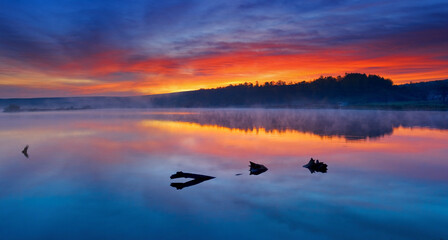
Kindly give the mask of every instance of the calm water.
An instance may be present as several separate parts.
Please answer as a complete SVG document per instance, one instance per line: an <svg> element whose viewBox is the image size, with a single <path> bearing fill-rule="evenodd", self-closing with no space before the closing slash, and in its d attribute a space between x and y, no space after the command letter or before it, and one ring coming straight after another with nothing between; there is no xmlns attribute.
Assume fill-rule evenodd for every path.
<svg viewBox="0 0 448 240"><path fill-rule="evenodd" d="M93 110L87 111L0 114L0 239L362 239L448 239L448 112L347 111L333 110L163 110L152 111L131 110ZM179 190L169 185L174 182L185 182L192 179L169 179L177 171L209 175L216 178ZM328 173L311 173L303 166L312 157L328 164ZM265 165L269 170L259 175L249 175L249 160ZM26 144L30 145L28 159L20 152Z"/></svg>

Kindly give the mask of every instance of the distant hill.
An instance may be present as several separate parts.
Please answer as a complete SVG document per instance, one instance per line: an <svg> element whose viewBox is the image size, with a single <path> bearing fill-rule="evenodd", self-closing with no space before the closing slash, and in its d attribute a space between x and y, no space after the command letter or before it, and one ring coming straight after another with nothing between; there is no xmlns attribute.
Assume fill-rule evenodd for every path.
<svg viewBox="0 0 448 240"><path fill-rule="evenodd" d="M162 95L151 98L151 102L154 106L163 107L265 107L296 107L300 108L331 107L350 107L363 106L367 107L372 104L388 104L402 102L414 102L446 105L448 98L448 80L400 85L393 85L391 80L375 75L370 75L355 73L351 73L341 77L322 77L310 82L288 83L281 81L258 84L247 83L212 89L204 89L171 95Z"/></svg>
<svg viewBox="0 0 448 240"><path fill-rule="evenodd" d="M4 99L0 99L0 107L4 108L12 104L19 106L23 109L47 109L70 108L80 109L81 108L117 108L140 107L148 107L148 102L147 97L143 96L133 97L100 97L71 97L49 98L22 98Z"/></svg>
<svg viewBox="0 0 448 240"><path fill-rule="evenodd" d="M426 82L397 85L393 85L392 81L376 75L369 75L357 73L349 73L344 76L332 77L322 77L310 82L287 83L282 81L272 82L266 82L262 84L245 83L210 89L203 89L192 91L167 94L127 97L82 97L52 98L0 99L0 107L7 109L23 111L56 110L70 110L96 108L127 108L170 107L281 107L308 108L324 107L363 108L368 107L379 108L388 107L393 108L408 107L444 109L448 108L448 80Z"/></svg>

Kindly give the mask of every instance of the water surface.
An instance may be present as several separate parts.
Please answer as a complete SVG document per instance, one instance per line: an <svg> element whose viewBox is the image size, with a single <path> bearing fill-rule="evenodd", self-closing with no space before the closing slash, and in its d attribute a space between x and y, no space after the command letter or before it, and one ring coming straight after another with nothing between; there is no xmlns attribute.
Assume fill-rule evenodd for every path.
<svg viewBox="0 0 448 240"><path fill-rule="evenodd" d="M163 110L96 110L82 111L0 114L0 239L272 239L448 239L448 112L434 112L322 110L307 110L191 109ZM192 179L169 179L177 171L208 175L216 178L178 190L169 185L174 182L185 182ZM312 157L328 164L328 172L312 174L302 166ZM258 175L249 175L249 161L265 165L269 170ZM20 152L26 144L30 145L28 159Z"/></svg>

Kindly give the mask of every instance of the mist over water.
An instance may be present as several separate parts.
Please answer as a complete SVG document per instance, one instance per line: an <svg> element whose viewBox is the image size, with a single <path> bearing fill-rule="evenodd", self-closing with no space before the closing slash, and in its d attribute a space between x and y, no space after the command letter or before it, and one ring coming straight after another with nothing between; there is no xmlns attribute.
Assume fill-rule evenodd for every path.
<svg viewBox="0 0 448 240"><path fill-rule="evenodd" d="M325 137L342 137L348 140L371 139L379 138L393 133L393 128L404 127L409 128L416 127L420 127L440 129L448 129L448 116L445 112L409 111L352 110L292 110L272 109L268 110L240 109L233 109L229 110L225 109L203 109L190 111L188 114L154 114L153 119L170 120L184 122L197 123L204 126L215 126L246 131L282 132L293 131L305 133L310 133Z"/></svg>
<svg viewBox="0 0 448 240"><path fill-rule="evenodd" d="M153 110L97 110L0 114L0 237L12 239L231 239L448 239L448 209L448 112L438 112L332 110L164 109ZM169 177L179 171L216 177L178 190L170 186L174 181ZM312 157L328 164L328 171L311 173L303 167ZM249 161L264 165L268 170L258 175L249 175ZM29 143L28 159L20 152Z"/></svg>

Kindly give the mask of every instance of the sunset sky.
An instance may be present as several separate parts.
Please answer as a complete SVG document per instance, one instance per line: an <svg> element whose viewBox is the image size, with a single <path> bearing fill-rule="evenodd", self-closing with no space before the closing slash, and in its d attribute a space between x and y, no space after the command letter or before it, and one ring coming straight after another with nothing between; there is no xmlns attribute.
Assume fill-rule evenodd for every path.
<svg viewBox="0 0 448 240"><path fill-rule="evenodd" d="M339 75L349 72L376 74L392 79L397 84L402 83L448 79L448 2L444 0L370 1L341 0L301 1L243 0L177 1L51 0L0 0L0 98L79 96L93 95L104 96L122 96L164 93L214 87L243 82L288 81L308 81L323 75Z"/></svg>

